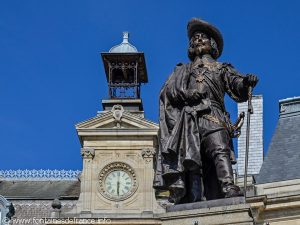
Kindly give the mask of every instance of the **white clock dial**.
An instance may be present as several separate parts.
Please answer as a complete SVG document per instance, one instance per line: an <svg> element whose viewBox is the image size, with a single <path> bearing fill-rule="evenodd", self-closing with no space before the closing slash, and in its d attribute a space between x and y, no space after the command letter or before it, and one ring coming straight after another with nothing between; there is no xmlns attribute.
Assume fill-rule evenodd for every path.
<svg viewBox="0 0 300 225"><path fill-rule="evenodd" d="M129 165L125 163L121 162L113 162L109 164L102 168L99 174L99 184L98 188L102 196L110 200L117 201L121 201L127 199L133 195L136 191L138 187L137 177L133 168Z"/></svg>
<svg viewBox="0 0 300 225"><path fill-rule="evenodd" d="M120 170L116 170L111 172L107 175L107 176L105 180L105 188L107 192L111 195L115 197L121 197L127 194L131 189L133 184L132 179L127 172Z"/></svg>

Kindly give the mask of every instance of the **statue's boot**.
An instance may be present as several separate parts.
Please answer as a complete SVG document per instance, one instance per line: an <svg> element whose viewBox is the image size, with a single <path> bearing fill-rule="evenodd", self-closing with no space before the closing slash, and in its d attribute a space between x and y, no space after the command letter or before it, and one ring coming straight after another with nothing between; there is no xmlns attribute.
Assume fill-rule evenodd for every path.
<svg viewBox="0 0 300 225"><path fill-rule="evenodd" d="M201 174L198 169L198 171L189 171L186 177L187 185L188 188L187 193L188 202L193 202L204 201L206 200L204 196L204 189L203 178Z"/></svg>
<svg viewBox="0 0 300 225"><path fill-rule="evenodd" d="M225 198L235 197L239 196L243 196L243 194L240 189L237 185L234 185L233 173L232 166L230 158L230 149L222 148L221 148L214 151L214 160L216 169L217 177L221 185L221 188Z"/></svg>
<svg viewBox="0 0 300 225"><path fill-rule="evenodd" d="M232 197L241 196L242 194L239 187L234 184L232 165L230 158L231 146L231 140L227 131L225 130L221 130L217 132L213 132L204 138L203 148L205 148L206 152L206 156L211 160L215 167L216 177L219 185L221 194L216 197L225 197L227 198ZM204 179L210 179L208 176Z"/></svg>
<svg viewBox="0 0 300 225"><path fill-rule="evenodd" d="M243 194L239 187L235 185L231 184L232 185L228 185L224 187L223 186L223 191L225 194L225 198L229 198L234 197L243 196Z"/></svg>

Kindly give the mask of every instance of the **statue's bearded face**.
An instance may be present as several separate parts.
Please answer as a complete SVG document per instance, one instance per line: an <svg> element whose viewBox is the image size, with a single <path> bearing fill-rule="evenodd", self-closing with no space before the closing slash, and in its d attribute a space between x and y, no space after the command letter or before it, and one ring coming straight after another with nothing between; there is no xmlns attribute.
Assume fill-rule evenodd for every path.
<svg viewBox="0 0 300 225"><path fill-rule="evenodd" d="M206 54L210 54L213 58L217 58L219 54L217 47L217 45L214 39L210 37L206 34L201 32L195 32L191 39L190 40L189 46L188 53L189 58L193 61L196 56L200 56L200 57Z"/></svg>
<svg viewBox="0 0 300 225"><path fill-rule="evenodd" d="M193 36L191 42L192 40L192 44L194 47L195 55L197 56L201 56L205 54L211 54L212 50L211 42L209 37L204 33L198 32L196 32Z"/></svg>

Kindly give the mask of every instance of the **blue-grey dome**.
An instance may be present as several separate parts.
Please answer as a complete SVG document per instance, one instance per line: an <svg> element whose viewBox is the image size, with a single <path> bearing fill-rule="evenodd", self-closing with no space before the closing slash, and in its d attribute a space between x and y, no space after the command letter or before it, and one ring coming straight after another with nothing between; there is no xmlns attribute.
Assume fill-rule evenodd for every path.
<svg viewBox="0 0 300 225"><path fill-rule="evenodd" d="M128 42L129 34L128 32L123 32L123 42L120 44L113 47L108 51L111 53L134 53L138 52L137 48Z"/></svg>

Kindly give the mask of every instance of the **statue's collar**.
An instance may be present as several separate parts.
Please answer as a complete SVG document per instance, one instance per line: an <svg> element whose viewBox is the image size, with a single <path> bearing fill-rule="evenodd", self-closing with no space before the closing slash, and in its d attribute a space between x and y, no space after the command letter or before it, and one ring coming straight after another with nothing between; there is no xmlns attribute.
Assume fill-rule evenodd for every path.
<svg viewBox="0 0 300 225"><path fill-rule="evenodd" d="M192 68L201 67L202 67L206 64L210 64L216 61L208 54L205 54L207 55L203 55L201 58L197 58L194 62L191 63Z"/></svg>
<svg viewBox="0 0 300 225"><path fill-rule="evenodd" d="M202 62L204 63L208 62L209 63L215 62L215 60L210 56L212 55L207 54L205 56L204 54L201 58Z"/></svg>

